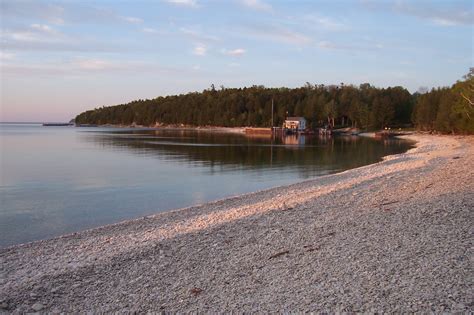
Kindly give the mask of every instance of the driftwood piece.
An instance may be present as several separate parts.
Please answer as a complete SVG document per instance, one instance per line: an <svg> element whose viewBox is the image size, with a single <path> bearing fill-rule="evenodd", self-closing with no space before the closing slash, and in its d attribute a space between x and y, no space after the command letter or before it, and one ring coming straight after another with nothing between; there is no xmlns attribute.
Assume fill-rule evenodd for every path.
<svg viewBox="0 0 474 315"><path fill-rule="evenodd" d="M269 257L269 259L271 259L284 255L289 253L289 250L285 250L287 251L283 251L275 254Z"/></svg>
<svg viewBox="0 0 474 315"><path fill-rule="evenodd" d="M398 201L392 201L390 202L382 203L381 206L383 206L396 203L400 202Z"/></svg>
<svg viewBox="0 0 474 315"><path fill-rule="evenodd" d="M316 245L305 245L302 247L306 249L306 252L310 252L315 251L320 249L320 246Z"/></svg>
<svg viewBox="0 0 474 315"><path fill-rule="evenodd" d="M325 238L334 236L336 233L337 232L328 232L328 233L320 237L321 238Z"/></svg>
<svg viewBox="0 0 474 315"><path fill-rule="evenodd" d="M195 296L199 295L203 290L203 289L196 287L192 289L191 288L190 293L193 294Z"/></svg>

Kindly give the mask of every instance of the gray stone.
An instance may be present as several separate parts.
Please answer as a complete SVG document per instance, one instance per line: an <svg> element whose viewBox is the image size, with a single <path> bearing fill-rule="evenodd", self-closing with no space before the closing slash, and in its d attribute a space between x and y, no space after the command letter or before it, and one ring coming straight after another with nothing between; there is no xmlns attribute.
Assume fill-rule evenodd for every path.
<svg viewBox="0 0 474 315"><path fill-rule="evenodd" d="M31 308L35 311L37 312L42 310L44 308L43 304L39 303L36 303L32 305Z"/></svg>

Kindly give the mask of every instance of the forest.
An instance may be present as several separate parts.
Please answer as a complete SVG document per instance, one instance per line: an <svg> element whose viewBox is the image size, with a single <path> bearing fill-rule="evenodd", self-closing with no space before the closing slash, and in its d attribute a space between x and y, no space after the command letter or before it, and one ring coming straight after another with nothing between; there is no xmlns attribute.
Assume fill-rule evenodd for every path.
<svg viewBox="0 0 474 315"><path fill-rule="evenodd" d="M413 123L419 130L432 131L438 131L444 133L474 134L474 68L471 68L469 73L464 76L464 80L456 82L453 86L441 88L433 89L429 92L418 96L412 116Z"/></svg>
<svg viewBox="0 0 474 315"><path fill-rule="evenodd" d="M272 101L274 105L273 112L273 126L281 126L287 116L302 116L307 119L308 127L313 129L324 126L339 127L353 127L365 130L376 130L386 128L404 128L415 127L421 130L449 133L474 133L473 77L473 68L469 73L451 87L437 88L425 93L411 93L403 87L378 88L366 83L359 86L349 85L315 85L308 82L301 88L269 88L262 86L256 86L240 88L217 88L213 85L204 91L178 95L159 97L154 99L138 100L125 104L101 107L81 113L75 119L75 124L97 124L156 126L161 125L241 127L245 126L260 127L272 127Z"/></svg>

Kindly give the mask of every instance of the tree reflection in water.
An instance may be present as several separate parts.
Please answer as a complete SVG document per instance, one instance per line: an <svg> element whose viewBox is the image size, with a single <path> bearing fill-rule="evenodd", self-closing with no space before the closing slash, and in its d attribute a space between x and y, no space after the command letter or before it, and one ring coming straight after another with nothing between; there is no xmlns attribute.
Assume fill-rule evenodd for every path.
<svg viewBox="0 0 474 315"><path fill-rule="evenodd" d="M393 139L378 140L355 136L340 136L330 137L326 136L298 135L275 136L267 135L251 135L191 130L176 130L164 129L160 130L132 130L108 131L89 133L83 137L99 146L128 151L138 155L145 155L164 161L209 167L213 173L216 167L222 172L237 170L273 170L290 168L299 171L304 178L348 169L380 161L383 156L404 152L412 147L412 143L403 140Z"/></svg>

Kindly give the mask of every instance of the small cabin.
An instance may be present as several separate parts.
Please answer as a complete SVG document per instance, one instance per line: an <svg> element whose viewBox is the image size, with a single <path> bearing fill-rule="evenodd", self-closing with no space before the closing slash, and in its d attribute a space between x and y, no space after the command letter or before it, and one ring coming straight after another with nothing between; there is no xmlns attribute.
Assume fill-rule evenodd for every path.
<svg viewBox="0 0 474 315"><path fill-rule="evenodd" d="M294 131L304 131L306 128L306 119L303 117L289 117L285 120L284 125L284 129L288 129Z"/></svg>

